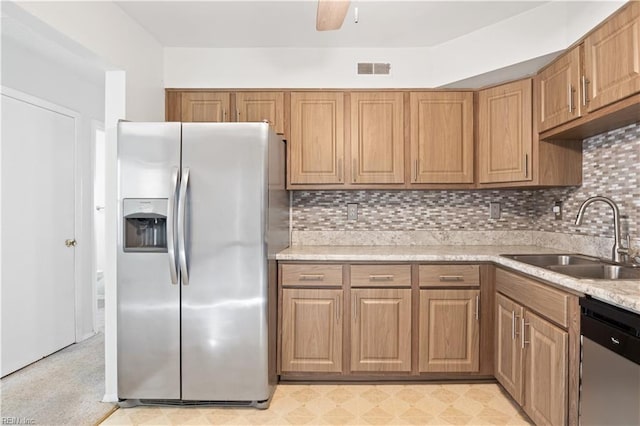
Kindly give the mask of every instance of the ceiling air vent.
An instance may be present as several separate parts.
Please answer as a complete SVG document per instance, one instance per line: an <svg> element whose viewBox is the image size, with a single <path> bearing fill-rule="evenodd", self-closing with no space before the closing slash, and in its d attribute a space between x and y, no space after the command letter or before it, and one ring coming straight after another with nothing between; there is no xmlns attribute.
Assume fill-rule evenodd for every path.
<svg viewBox="0 0 640 426"><path fill-rule="evenodd" d="M390 72L390 63L357 63L357 70L358 74L374 74L379 75L377 74L388 75Z"/></svg>

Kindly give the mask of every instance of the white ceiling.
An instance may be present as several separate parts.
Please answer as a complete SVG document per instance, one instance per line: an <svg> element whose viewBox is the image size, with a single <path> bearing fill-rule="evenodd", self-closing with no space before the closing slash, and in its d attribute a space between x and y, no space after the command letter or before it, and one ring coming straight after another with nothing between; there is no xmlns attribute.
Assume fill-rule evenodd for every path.
<svg viewBox="0 0 640 426"><path fill-rule="evenodd" d="M381 48L434 46L491 25L547 3L548 1L377 1L368 0L351 1L350 8L342 28L338 31L318 32L315 28L317 2L313 0L273 1L213 1L130 1L116 2L120 7L163 45L167 47L210 47L214 48L237 47L374 47ZM359 23L354 22L354 7L358 7Z"/></svg>

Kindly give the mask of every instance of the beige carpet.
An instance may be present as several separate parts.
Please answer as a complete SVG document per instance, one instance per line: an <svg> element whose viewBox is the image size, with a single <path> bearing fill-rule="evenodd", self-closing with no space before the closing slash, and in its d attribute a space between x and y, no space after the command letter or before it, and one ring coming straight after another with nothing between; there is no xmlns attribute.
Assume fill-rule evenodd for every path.
<svg viewBox="0 0 640 426"><path fill-rule="evenodd" d="M3 419L14 418L31 421L37 425L92 425L98 423L116 408L113 404L100 402L104 394L104 335L101 330L98 334L86 340L68 347L22 369L0 380L0 414Z"/></svg>

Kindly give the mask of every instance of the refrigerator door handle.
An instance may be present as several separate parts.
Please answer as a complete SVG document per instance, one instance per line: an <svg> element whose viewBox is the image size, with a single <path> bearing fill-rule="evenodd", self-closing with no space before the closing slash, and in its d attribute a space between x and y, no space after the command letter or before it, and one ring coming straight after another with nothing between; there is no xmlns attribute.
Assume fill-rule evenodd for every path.
<svg viewBox="0 0 640 426"><path fill-rule="evenodd" d="M174 225L175 223L175 207L176 193L178 190L178 183L179 171L178 167L174 167L171 176L171 193L168 200L167 219L167 252L169 257L171 280L172 284L178 285L178 275L176 262Z"/></svg>
<svg viewBox="0 0 640 426"><path fill-rule="evenodd" d="M178 203L178 221L177 225L178 245L178 250L180 267L182 278L182 285L189 285L189 278L186 251L186 205L187 203L186 196L189 178L189 168L184 168L182 174Z"/></svg>

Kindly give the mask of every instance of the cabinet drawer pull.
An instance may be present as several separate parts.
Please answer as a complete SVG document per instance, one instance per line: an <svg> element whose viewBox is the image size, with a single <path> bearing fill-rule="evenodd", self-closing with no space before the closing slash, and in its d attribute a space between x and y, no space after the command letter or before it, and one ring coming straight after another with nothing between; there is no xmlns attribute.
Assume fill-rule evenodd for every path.
<svg viewBox="0 0 640 426"><path fill-rule="evenodd" d="M302 274L298 277L300 281L323 281L324 279L324 274Z"/></svg>
<svg viewBox="0 0 640 426"><path fill-rule="evenodd" d="M393 281L394 277L394 275L369 275L369 280L372 281Z"/></svg>
<svg viewBox="0 0 640 426"><path fill-rule="evenodd" d="M439 278L439 280L444 282L459 281L464 281L464 277L459 275L440 275Z"/></svg>

